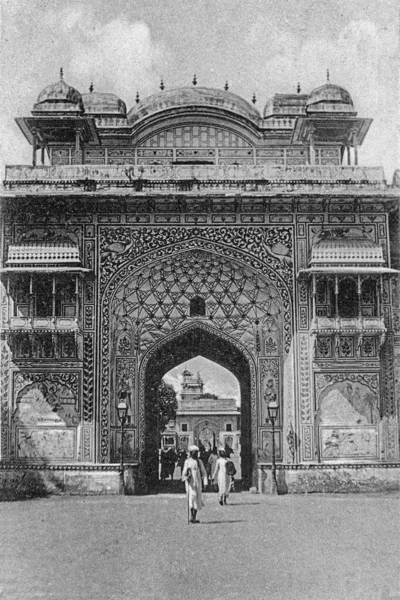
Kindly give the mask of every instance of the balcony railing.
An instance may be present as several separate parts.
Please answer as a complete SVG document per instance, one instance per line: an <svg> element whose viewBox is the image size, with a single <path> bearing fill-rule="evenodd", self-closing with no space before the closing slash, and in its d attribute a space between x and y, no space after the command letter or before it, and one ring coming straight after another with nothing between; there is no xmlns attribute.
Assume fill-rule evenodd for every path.
<svg viewBox="0 0 400 600"><path fill-rule="evenodd" d="M342 166L315 166L307 165L293 166L253 165L111 165L97 166L91 165L23 166L6 166L6 177L4 181L5 188L50 187L58 189L80 187L87 191L93 191L101 187L132 187L139 191L154 188L158 189L174 184L183 191L224 186L233 187L244 186L248 189L263 190L263 186L286 186L291 183L300 184L314 184L336 186L350 185L380 189L384 189L386 185L382 167Z"/></svg>
<svg viewBox="0 0 400 600"><path fill-rule="evenodd" d="M364 332L368 331L376 333L384 333L386 330L383 317L363 317L346 318L340 317L315 317L312 322L311 329L313 333L320 332Z"/></svg>
<svg viewBox="0 0 400 600"><path fill-rule="evenodd" d="M9 330L16 331L43 331L62 332L64 331L69 332L80 331L81 326L78 318L74 317L24 317L16 316L9 319Z"/></svg>

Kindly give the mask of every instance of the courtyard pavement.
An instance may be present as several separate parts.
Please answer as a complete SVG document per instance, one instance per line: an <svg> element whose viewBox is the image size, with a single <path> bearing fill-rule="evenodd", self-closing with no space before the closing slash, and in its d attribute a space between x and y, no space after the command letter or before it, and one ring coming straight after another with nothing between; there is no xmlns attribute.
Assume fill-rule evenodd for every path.
<svg viewBox="0 0 400 600"><path fill-rule="evenodd" d="M151 496L56 497L0 504L0 600L52 599L63 600L227 600L400 600L399 566L400 548L400 506L398 493L351 495L305 495L263 496L243 492L230 495L228 507L218 506L216 493L205 493L206 506L199 514L202 523L188 526L185 495L181 494L162 494Z"/></svg>

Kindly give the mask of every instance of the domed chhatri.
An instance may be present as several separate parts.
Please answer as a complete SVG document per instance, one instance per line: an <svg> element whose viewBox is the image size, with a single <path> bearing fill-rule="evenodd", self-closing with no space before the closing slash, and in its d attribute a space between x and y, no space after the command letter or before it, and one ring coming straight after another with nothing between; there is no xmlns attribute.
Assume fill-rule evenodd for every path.
<svg viewBox="0 0 400 600"><path fill-rule="evenodd" d="M318 112L329 113L344 113L356 115L356 112L350 94L343 88L337 85L327 82L327 83L313 90L310 95L306 103L306 109L307 113L314 113Z"/></svg>
<svg viewBox="0 0 400 600"><path fill-rule="evenodd" d="M66 83L63 78L63 73L61 68L60 73L60 80L55 83L49 85L41 91L33 108L33 114L46 112L81 113L83 109L82 96L79 91Z"/></svg>
<svg viewBox="0 0 400 600"><path fill-rule="evenodd" d="M85 114L92 115L102 115L124 117L126 118L126 104L114 94L108 93L95 92L91 91L90 93L84 94L83 93L82 98Z"/></svg>
<svg viewBox="0 0 400 600"><path fill-rule="evenodd" d="M220 109L241 115L258 124L261 118L259 111L252 105L241 97L229 91L202 87L186 87L176 89L166 90L150 96L134 106L128 113L128 121L132 124L141 119L150 115L155 114L163 110L176 109L194 105Z"/></svg>

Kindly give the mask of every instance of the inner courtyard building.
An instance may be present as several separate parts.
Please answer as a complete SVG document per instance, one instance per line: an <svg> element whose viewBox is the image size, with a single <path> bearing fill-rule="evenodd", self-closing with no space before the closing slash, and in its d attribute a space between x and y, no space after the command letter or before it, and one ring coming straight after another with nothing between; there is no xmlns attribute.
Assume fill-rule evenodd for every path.
<svg viewBox="0 0 400 600"><path fill-rule="evenodd" d="M400 171L387 181L383 168L359 165L359 148L366 138L372 119L358 116L349 91L328 81L308 93L276 94L260 107L225 89L193 86L161 90L143 100L137 95L129 112L124 101L113 94L91 90L83 94L66 82L61 72L60 80L42 89L29 116L15 119L32 150L32 165L7 165L2 189L1 326L1 413L0 475L4 487L35 486L39 489L111 493L120 490L119 465L123 446L126 493L148 492L157 449L154 415L157 388L166 372L200 355L228 369L240 385L240 409L233 425L240 436L240 470L243 488L266 493L271 489L273 446L268 404L272 401L279 405L274 437L278 492L350 491L396 488L400 468L398 415L400 394L399 225ZM123 440L116 407L122 398L130 405Z"/></svg>

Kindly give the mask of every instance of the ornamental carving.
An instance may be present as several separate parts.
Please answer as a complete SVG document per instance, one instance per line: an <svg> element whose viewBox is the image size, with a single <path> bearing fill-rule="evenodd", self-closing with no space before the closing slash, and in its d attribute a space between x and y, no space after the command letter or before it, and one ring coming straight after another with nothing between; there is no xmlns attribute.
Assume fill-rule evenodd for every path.
<svg viewBox="0 0 400 600"><path fill-rule="evenodd" d="M317 405L316 424L327 426L349 426L376 425L380 420L379 403L379 375L366 373L344 373L316 374L316 401Z"/></svg>
<svg viewBox="0 0 400 600"><path fill-rule="evenodd" d="M310 367L309 360L310 344L308 335L302 334L300 337L300 395L301 421L308 424L311 420L311 400L310 377Z"/></svg>
<svg viewBox="0 0 400 600"><path fill-rule="evenodd" d="M109 227L100 229L100 248L102 268L101 273L101 282L102 288L119 267L137 257L142 257L156 248L165 248L168 254L168 246L191 240L202 240L229 247L229 255L234 256L235 249L240 250L247 255L253 255L260 261L269 266L270 270L277 273L286 282L291 294L293 282L293 276L291 267L292 257L292 229L287 227L262 228L258 227L239 227L235 228L223 227L185 227L153 228Z"/></svg>
<svg viewBox="0 0 400 600"><path fill-rule="evenodd" d="M92 423L94 407L94 341L93 334L85 332L83 338L83 364L84 368L83 375L83 415L85 423Z"/></svg>
<svg viewBox="0 0 400 600"><path fill-rule="evenodd" d="M200 250L194 250L168 258L130 277L121 284L115 292L111 306L112 324L118 334L117 350L120 354L131 355L131 334L136 334L140 339L140 350L142 354L161 337L183 326L191 317L204 316L212 325L236 338L252 352L261 352L260 331L282 331L282 300L276 288L263 277L238 264ZM202 300L205 315L192 314L193 303Z"/></svg>
<svg viewBox="0 0 400 600"><path fill-rule="evenodd" d="M280 364L278 358L268 359L261 358L259 361L260 369L260 402L261 404L259 414L260 412L260 424L263 426L268 418L268 412L267 407L270 402L276 402L280 405ZM281 420L281 414L279 417L279 423Z"/></svg>
<svg viewBox="0 0 400 600"><path fill-rule="evenodd" d="M135 387L136 375L136 360L134 359L116 358L116 402L125 402L129 408L129 413L133 422L135 419L135 409L133 400Z"/></svg>
<svg viewBox="0 0 400 600"><path fill-rule="evenodd" d="M56 426L75 427L80 423L79 410L79 374L74 372L64 373L29 373L15 372L13 381L15 409L13 416L14 425L20 427L52 427Z"/></svg>
<svg viewBox="0 0 400 600"><path fill-rule="evenodd" d="M220 336L227 329L230 339L235 339L241 348L254 352L256 343L255 321L268 332L283 329L284 351L289 352L292 334L291 294L292 286L292 271L290 265L290 245L285 259L273 257L262 246L262 230L258 228L168 228L132 229L128 227L108 227L100 230L102 261L100 288L102 292L101 371L101 460L107 460L109 449L110 361L112 345L125 328L130 330L133 336L135 352L142 354L185 326L191 299L201 291L209 300L207 319ZM287 228L274 228L274 236L267 238L273 252L278 253L274 244L286 245L291 238L291 230ZM172 268L176 261L186 278L184 291ZM206 268L207 261L211 272L205 279L199 266ZM238 297L245 304L249 314L240 311ZM221 271L222 282L218 282L217 277ZM247 287L240 289L243 279ZM263 304L258 310L257 301ZM261 255L266 263L258 260Z"/></svg>

